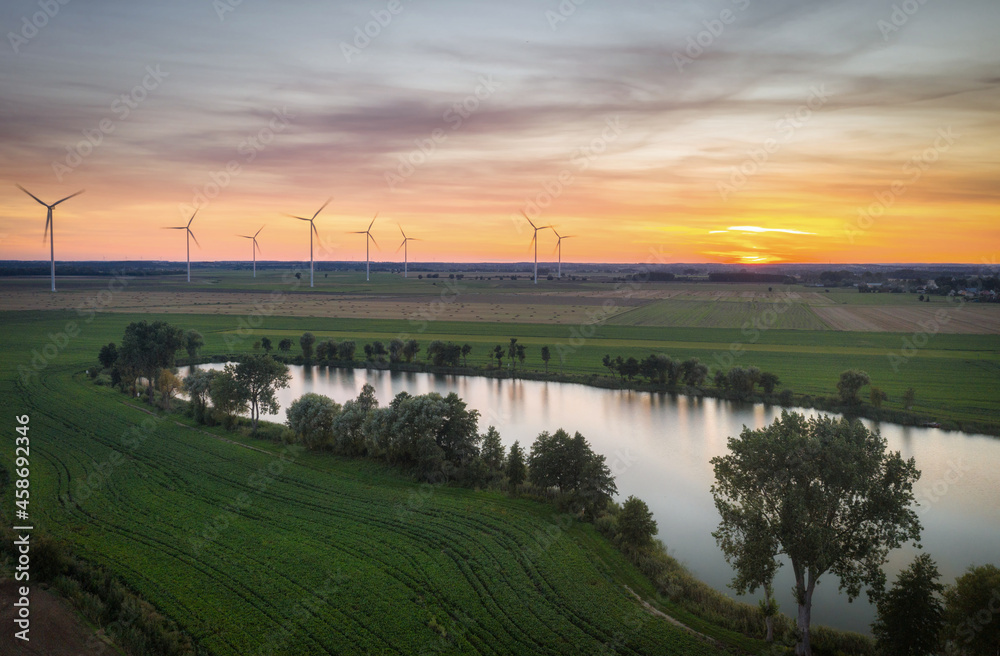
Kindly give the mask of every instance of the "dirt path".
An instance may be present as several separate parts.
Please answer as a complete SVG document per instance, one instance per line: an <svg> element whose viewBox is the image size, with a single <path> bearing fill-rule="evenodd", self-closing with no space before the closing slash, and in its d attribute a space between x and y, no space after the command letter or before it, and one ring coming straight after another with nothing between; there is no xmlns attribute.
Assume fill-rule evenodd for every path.
<svg viewBox="0 0 1000 656"><path fill-rule="evenodd" d="M121 654L118 650L106 643L98 641L96 632L84 622L66 600L35 585L31 586L30 599L30 624L29 641L25 642L14 637L15 608L13 604L17 602L19 584L12 580L0 582L0 624L4 627L0 634L0 653L4 656L74 656L81 654Z"/></svg>
<svg viewBox="0 0 1000 656"><path fill-rule="evenodd" d="M709 643L720 649L726 650L728 646L717 640L695 630L676 619L668 615L657 609L641 598L641 596L632 590L629 586L625 585L624 587L647 611L653 615L664 619L670 623L690 633L699 639Z"/></svg>

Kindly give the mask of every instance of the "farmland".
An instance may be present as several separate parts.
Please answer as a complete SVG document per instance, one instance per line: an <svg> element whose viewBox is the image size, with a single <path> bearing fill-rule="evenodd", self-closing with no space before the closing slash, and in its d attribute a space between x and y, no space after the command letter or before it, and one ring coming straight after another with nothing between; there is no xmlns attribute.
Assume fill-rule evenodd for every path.
<svg viewBox="0 0 1000 656"><path fill-rule="evenodd" d="M93 385L81 373L99 344L110 338L110 326L95 322L26 383L15 374L17 358L5 356L0 381L4 412L31 415L33 518L38 529L72 541L77 554L110 567L213 654L250 654L265 646L277 653L592 653L611 643L622 653L715 653L712 647L640 607L623 585L653 599L652 587L590 526L555 514L552 507L499 494L416 484L376 465L236 438L153 417L110 389ZM59 330L60 324L21 318L8 325L9 354L30 352L38 330Z"/></svg>

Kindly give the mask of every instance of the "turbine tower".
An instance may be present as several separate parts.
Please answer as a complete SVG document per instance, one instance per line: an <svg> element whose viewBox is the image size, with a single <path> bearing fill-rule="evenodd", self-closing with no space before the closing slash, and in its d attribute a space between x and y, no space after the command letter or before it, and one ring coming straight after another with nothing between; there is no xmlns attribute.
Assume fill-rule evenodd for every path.
<svg viewBox="0 0 1000 656"><path fill-rule="evenodd" d="M408 249L407 245L408 241L415 240L420 240L419 238L415 238L407 237L401 226L399 226L403 237L403 240L396 252L401 248L404 250L404 278L407 278L408 264Z"/></svg>
<svg viewBox="0 0 1000 656"><path fill-rule="evenodd" d="M522 214L532 227L534 230L533 237L531 242L534 247L534 282L537 286L538 278L537 246L537 232L544 229L551 228L551 226L545 226L537 227L522 209Z"/></svg>
<svg viewBox="0 0 1000 656"><path fill-rule="evenodd" d="M370 265L369 244L369 240L375 243L376 247L378 247L377 242L371 234L371 229L377 217L378 213L376 213L371 223L366 231L356 231L351 234L366 234L366 281L370 281Z"/></svg>
<svg viewBox="0 0 1000 656"><path fill-rule="evenodd" d="M314 222L319 213L327 206L332 199L331 196L317 211L312 218L308 218L291 215L286 215L290 217L309 222L311 226L310 235L310 287L314 287L314 274L313 251L313 238L314 234L318 238L318 232L315 226Z"/></svg>
<svg viewBox="0 0 1000 656"><path fill-rule="evenodd" d="M186 230L187 236L186 244L187 248L187 282L190 283L191 279L190 250L190 240L194 239L196 244L200 249L200 244L194 236L193 232L191 231L190 226L196 215L198 210L196 210L188 222L186 226L167 227L163 229L173 229Z"/></svg>
<svg viewBox="0 0 1000 656"><path fill-rule="evenodd" d="M262 226L253 236L241 235L237 235L243 238L252 239L253 272L253 278L257 277L256 276L256 261L255 257L257 252L259 252L259 246L257 242L257 235L263 230L264 226Z"/></svg>
<svg viewBox="0 0 1000 656"><path fill-rule="evenodd" d="M561 236L556 230L555 227L552 227L553 232L557 237L558 264L558 269L557 278L561 278L561 240L575 237L572 235Z"/></svg>
<svg viewBox="0 0 1000 656"><path fill-rule="evenodd" d="M50 245L50 261L51 283L51 291L55 292L54 243L54 234L53 209L61 203L69 199L82 193L85 190L81 190L56 202L51 204L47 204L18 184L17 187L30 196L39 203L47 208L47 216L45 228L45 234L43 237L43 242L48 238Z"/></svg>

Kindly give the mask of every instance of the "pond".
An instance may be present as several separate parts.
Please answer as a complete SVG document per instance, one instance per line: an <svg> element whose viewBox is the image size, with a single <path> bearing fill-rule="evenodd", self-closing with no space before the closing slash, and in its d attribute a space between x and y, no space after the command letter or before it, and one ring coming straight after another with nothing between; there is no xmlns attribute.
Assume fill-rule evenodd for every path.
<svg viewBox="0 0 1000 656"><path fill-rule="evenodd" d="M374 370L291 366L292 386L279 392L280 413L268 419L283 422L288 404L307 392L321 393L341 403L357 396L365 383L372 383L382 406L403 390L411 394L456 392L467 404L481 412L480 433L490 425L496 426L507 446L518 440L527 448L540 432L560 429L584 434L596 452L604 455L615 476L621 500L632 494L646 501L658 522L659 534L671 554L707 583L726 593L733 574L711 535L719 520L709 489L714 480L710 458L727 453L727 437L738 435L744 426L760 429L779 415L782 408L666 394L593 388L585 385ZM891 449L915 460L923 475L915 487L923 530L922 545L937 561L944 583L950 583L970 565L997 563L1000 544L1000 438L883 423L878 426ZM865 595L851 603L837 591L838 579L829 574L821 579L814 597L813 622L866 633L875 614ZM795 615L790 566L780 568L775 583L775 594L784 613ZM887 569L890 582L918 551L909 546L892 552Z"/></svg>

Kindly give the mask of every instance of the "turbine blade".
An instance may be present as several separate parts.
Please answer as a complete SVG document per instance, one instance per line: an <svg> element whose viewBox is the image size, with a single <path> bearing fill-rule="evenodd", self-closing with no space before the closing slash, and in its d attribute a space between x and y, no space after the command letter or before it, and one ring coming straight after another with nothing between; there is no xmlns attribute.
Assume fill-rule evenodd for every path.
<svg viewBox="0 0 1000 656"><path fill-rule="evenodd" d="M191 230L188 228L187 230L191 237L195 242L198 247L200 248L200 244Z"/></svg>
<svg viewBox="0 0 1000 656"><path fill-rule="evenodd" d="M380 248L377 242L373 236L369 233L367 233L369 238L375 243L376 247L376 248L380 250Z"/></svg>
<svg viewBox="0 0 1000 656"><path fill-rule="evenodd" d="M397 223L397 225L399 228L403 237L405 241L406 237L405 233L401 227L401 225Z"/></svg>
<svg viewBox="0 0 1000 656"><path fill-rule="evenodd" d="M262 252L261 251L258 244L256 240L254 238L253 244L255 249L258 254Z"/></svg>
<svg viewBox="0 0 1000 656"><path fill-rule="evenodd" d="M310 221L311 225L311 229L314 234L315 234L317 238L319 238L318 231L316 227L314 222Z"/></svg>
<svg viewBox="0 0 1000 656"><path fill-rule="evenodd" d="M327 199L327 200L321 207L314 215L312 218L315 219L322 210L332 201L332 197L331 197Z"/></svg>
<svg viewBox="0 0 1000 656"><path fill-rule="evenodd" d="M561 239L560 235L559 235L554 226L550 226L553 231L557 237Z"/></svg>
<svg viewBox="0 0 1000 656"><path fill-rule="evenodd" d="M304 217L288 214L283 215L290 218L293 218L305 221L310 221L310 219Z"/></svg>
<svg viewBox="0 0 1000 656"><path fill-rule="evenodd" d="M375 216L374 216L372 221L369 226L368 231L370 231L372 226L377 218L378 214L378 212L376 212Z"/></svg>
<svg viewBox="0 0 1000 656"><path fill-rule="evenodd" d="M253 237L252 236L242 235L236 235L243 238L253 239Z"/></svg>
<svg viewBox="0 0 1000 656"><path fill-rule="evenodd" d="M193 221L195 217L198 212L198 210L195 210L187 225L187 227L189 227Z"/></svg>
<svg viewBox="0 0 1000 656"><path fill-rule="evenodd" d="M50 226L52 222L51 212L51 208L46 220L45 229L43 237L43 244L47 242Z"/></svg>
<svg viewBox="0 0 1000 656"><path fill-rule="evenodd" d="M161 229L186 229L186 226L176 226L174 227L164 227Z"/></svg>
<svg viewBox="0 0 1000 656"><path fill-rule="evenodd" d="M521 212L524 217L529 223L532 227L537 229L535 225L523 210L521 210Z"/></svg>
<svg viewBox="0 0 1000 656"><path fill-rule="evenodd" d="M16 185L16 186L31 197L44 206L48 207L49 206L37 197L32 194L19 184Z"/></svg>
<svg viewBox="0 0 1000 656"><path fill-rule="evenodd" d="M81 194L86 190L81 190L56 202L51 205L54 207L63 202Z"/></svg>
<svg viewBox="0 0 1000 656"><path fill-rule="evenodd" d="M255 233L254 237L255 237L263 230L265 226L263 224L260 229Z"/></svg>
<svg viewBox="0 0 1000 656"><path fill-rule="evenodd" d="M403 248L406 243L407 240L405 238L403 241L396 250L395 253L397 253Z"/></svg>

